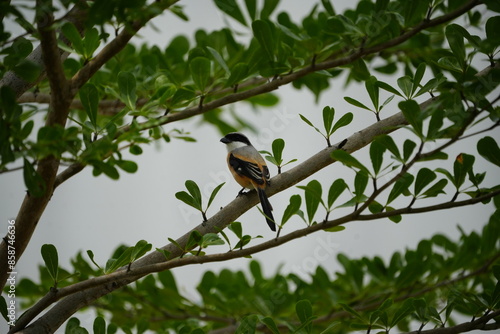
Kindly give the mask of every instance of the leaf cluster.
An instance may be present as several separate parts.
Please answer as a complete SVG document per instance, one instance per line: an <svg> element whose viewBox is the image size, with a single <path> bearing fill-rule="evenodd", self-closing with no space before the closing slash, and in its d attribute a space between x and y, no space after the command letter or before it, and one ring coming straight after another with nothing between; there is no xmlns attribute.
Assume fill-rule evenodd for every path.
<svg viewBox="0 0 500 334"><path fill-rule="evenodd" d="M111 297L102 300L94 306L98 314L111 312L107 331L113 333L117 327L126 332L151 330L158 332L172 330L189 334L197 328L200 334L237 323L238 331L252 332L266 330L276 333L291 331L316 332L350 332L362 330L379 330L388 331L394 328L407 332L417 324L424 326L440 326L455 321L458 314L474 317L479 317L500 307L500 268L498 264L500 215L497 209L481 232L461 233L460 239L455 241L442 234L438 234L427 240L422 240L416 248L394 253L387 261L377 256L351 259L343 253L332 254L328 261L338 263L335 272L329 272L320 266L307 274L300 267L288 274L278 272L266 277L259 262L252 260L247 272L224 269L218 273L207 270L197 286L198 297L187 297L179 289L171 271L164 271L141 279L136 284L114 292ZM48 287L46 279L39 284L23 278L21 296L26 302ZM73 269L85 276L97 274L88 260L79 256L72 260ZM46 245L42 251L44 258L51 258L41 270L42 276L55 271L53 248ZM128 249L143 250L147 243L141 240L136 246L118 250L121 259ZM79 327L78 319L69 321L66 328ZM94 326L105 328L102 318L97 317ZM130 307L123 313L122 300L127 300Z"/></svg>

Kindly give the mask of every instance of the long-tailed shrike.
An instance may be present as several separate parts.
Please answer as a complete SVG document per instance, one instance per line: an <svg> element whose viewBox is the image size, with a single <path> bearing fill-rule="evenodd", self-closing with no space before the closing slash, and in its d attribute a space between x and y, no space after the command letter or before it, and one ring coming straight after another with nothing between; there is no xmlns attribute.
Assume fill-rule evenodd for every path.
<svg viewBox="0 0 500 334"><path fill-rule="evenodd" d="M220 141L226 145L228 153L227 158L228 167L234 178L243 188L254 189L257 191L267 222L272 231L276 231L276 227L272 213L272 207L265 192L266 186L270 184L270 177L269 170L263 158L257 150L252 145L247 137L240 133L230 133L223 137ZM241 194L244 189L239 192Z"/></svg>

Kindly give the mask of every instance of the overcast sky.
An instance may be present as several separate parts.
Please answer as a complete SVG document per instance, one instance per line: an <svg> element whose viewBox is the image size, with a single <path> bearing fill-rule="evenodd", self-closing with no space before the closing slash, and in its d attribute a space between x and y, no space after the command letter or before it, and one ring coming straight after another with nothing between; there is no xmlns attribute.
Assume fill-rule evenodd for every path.
<svg viewBox="0 0 500 334"><path fill-rule="evenodd" d="M132 245L143 238L158 248L168 243L167 238L177 238L199 224L201 219L197 212L174 198L175 193L185 189L184 182L188 179L196 181L206 196L219 183L227 181L207 213L209 217L235 197L240 188L229 176L225 161L226 149L219 141L221 136L212 126L199 126L199 117L185 122L166 125L165 130L180 128L191 132L197 143L188 143L177 141L156 143L143 147L144 153L137 157L127 157L139 163L139 171L134 174L121 173L120 181L113 181L106 177L93 177L90 167L64 183L55 193L39 223L29 246L17 266L19 277L38 277L37 264L42 263L40 247L49 242L58 248L61 265L69 270L69 259L81 252L92 249L98 263L104 265L114 249L121 243ZM428 238L437 233L443 233L454 239L459 237L458 224L466 231L480 230L492 212L492 205L478 205L451 211L438 212L404 217L402 222L397 224L384 220L349 223L344 231L337 233L320 232L253 256L263 263L267 276L279 270L285 273L292 272L305 276L320 264L330 273L341 270L336 260L337 253L344 253L353 258L378 255L387 260L393 252L415 247L422 238ZM272 139L283 138L286 142L285 159L298 158L293 167L325 147L324 139L298 117L301 112L314 123L321 124L321 112L325 104L336 108L338 118L346 112L354 112L354 122L337 132L332 142L337 142L373 123L375 119L373 115L348 104L343 100L343 96L350 96L370 104L363 86L351 85L344 91L344 79L331 82L331 88L322 94L318 105L309 91L298 91L290 87L282 87L277 92L281 102L275 107L253 111L243 102L229 107L261 129L259 133L246 133L258 150L270 150ZM185 22L168 13L154 20L155 30L149 27L141 32L141 38L164 48L175 35L182 33L190 38L196 29L214 30L223 27L225 20L215 8L212 1L182 0L181 4L191 21ZM15 218L25 193L21 172L0 175L0 216L3 235L8 219ZM227 262L185 267L172 270L179 286L187 296L196 299L195 287L206 270L218 271L222 268L247 269L250 259L240 259ZM450 160L443 163L443 167L451 167L455 156L461 152L477 155L476 173L489 170L486 181L499 179L500 174L476 154L475 139L462 142L448 151ZM262 235L265 239L258 239L252 244L275 237L256 207L239 218L248 234ZM337 162L300 184L305 184L313 178L321 181L325 192L335 178L344 177L349 184L355 173ZM270 198L276 218L280 219L291 195L295 193L303 194L302 190L293 187ZM310 11L311 1L283 1L278 11L286 10L297 20ZM287 224L283 234L305 226L297 217ZM382 119L397 112L397 102L393 101L383 112ZM393 134L399 144L410 135L410 131L400 130ZM367 148L354 154L360 160L368 162ZM337 12L341 11L340 3L352 4L351 1L335 1ZM228 20L232 27L245 31L236 22ZM271 175L276 175L276 168L270 165ZM499 140L498 132L488 134ZM334 211L332 219L343 212ZM228 246L221 246L220 251L226 251ZM405 198L402 205L408 204L409 199ZM143 43L137 37L134 43ZM437 167L435 163L425 166Z"/></svg>

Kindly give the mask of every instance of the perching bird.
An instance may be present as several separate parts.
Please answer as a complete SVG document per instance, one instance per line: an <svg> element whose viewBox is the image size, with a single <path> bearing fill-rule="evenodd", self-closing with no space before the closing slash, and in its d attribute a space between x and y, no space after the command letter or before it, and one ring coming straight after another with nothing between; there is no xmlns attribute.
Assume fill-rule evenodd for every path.
<svg viewBox="0 0 500 334"><path fill-rule="evenodd" d="M257 191L267 222L272 231L276 231L276 227L272 213L272 207L265 192L266 186L270 184L270 177L269 170L264 159L256 149L252 145L247 137L240 133L229 133L219 141L226 144L228 152L227 160L228 166L235 180L244 188L253 189ZM244 190L242 189L240 193Z"/></svg>

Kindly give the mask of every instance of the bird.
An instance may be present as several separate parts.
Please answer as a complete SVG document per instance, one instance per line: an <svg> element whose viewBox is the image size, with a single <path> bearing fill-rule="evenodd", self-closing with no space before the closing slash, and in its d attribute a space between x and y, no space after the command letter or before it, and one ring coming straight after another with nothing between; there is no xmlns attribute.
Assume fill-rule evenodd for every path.
<svg viewBox="0 0 500 334"><path fill-rule="evenodd" d="M272 212L273 208L265 192L266 187L270 184L270 173L264 159L251 143L245 135L237 132L233 132L225 135L220 141L225 144L228 152L227 157L227 163L230 171L237 183L244 188L239 193L240 196L245 189L254 189L257 191L267 223L272 231L276 231L276 226Z"/></svg>

